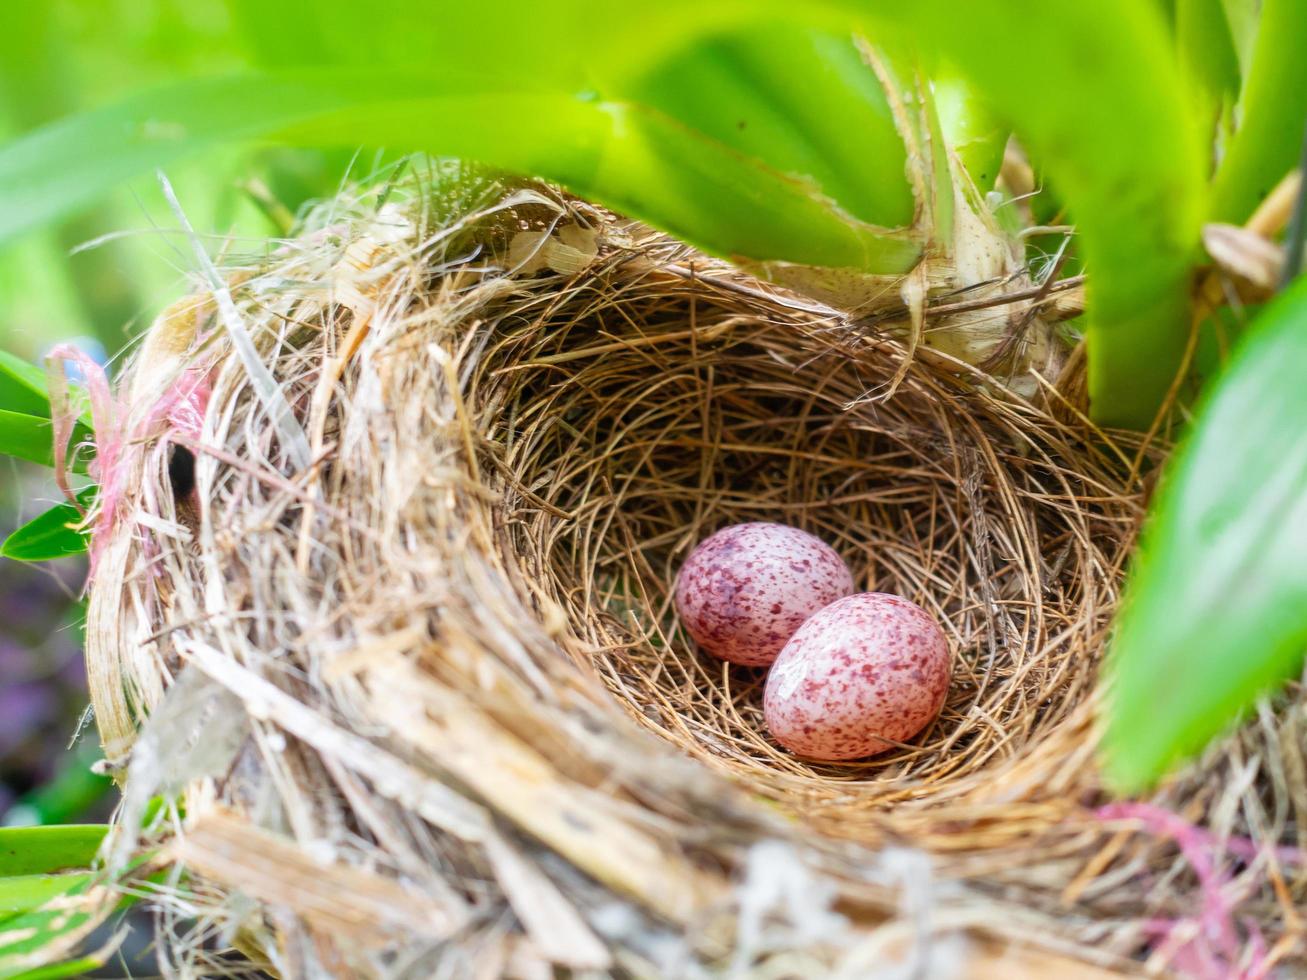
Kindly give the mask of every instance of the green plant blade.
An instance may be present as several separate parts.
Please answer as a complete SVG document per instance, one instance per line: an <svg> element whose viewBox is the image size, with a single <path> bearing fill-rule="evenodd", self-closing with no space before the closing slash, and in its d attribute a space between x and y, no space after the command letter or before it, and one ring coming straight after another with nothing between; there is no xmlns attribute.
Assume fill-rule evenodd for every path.
<svg viewBox="0 0 1307 980"><path fill-rule="evenodd" d="M46 466L53 466L53 436L50 418L18 413L0 409L0 454L16 457Z"/></svg>
<svg viewBox="0 0 1307 980"><path fill-rule="evenodd" d="M861 269L886 274L906 272L922 252L914 234L871 226L854 219L805 178L779 172L754 159L743 156L655 110L633 102L589 102L558 95L529 94L429 99L356 108L281 129L274 136L311 145L342 131L354 134L361 142L419 149L490 162L518 172L545 177L719 255ZM518 119L511 134L487 130L480 122L488 116Z"/></svg>
<svg viewBox="0 0 1307 980"><path fill-rule="evenodd" d="M565 10L562 23L593 43L599 77L620 78L620 62L665 57L693 29L719 32L761 16L835 29L834 19L867 32L875 43L919 40L967 78L1048 171L1076 220L1081 251L1091 276L1088 288L1089 384L1092 414L1104 424L1144 427L1154 419L1183 360L1189 326L1189 287L1205 205L1205 151L1200 128L1190 111L1190 90L1166 19L1156 6L1132 0L1051 0L1034 17L1026 6L999 0L975 0L961 17L953 0L925 0L895 4L858 0L831 0L795 7L767 0L746 4L667 0L648 16L595 12L594 4L551 4L550 15ZM488 30L511 31L512 21L491 16ZM525 5L512 3L495 8L529 17ZM1080 97L1092 81L1092 98Z"/></svg>
<svg viewBox="0 0 1307 980"><path fill-rule="evenodd" d="M621 86L623 96L658 110L743 155L766 162L772 169L807 179L856 218L871 224L894 227L911 225L916 205L905 171L906 152L885 92L850 36L768 25L710 37L668 58L648 75Z"/></svg>
<svg viewBox="0 0 1307 980"><path fill-rule="evenodd" d="M1264 0L1240 105L1242 121L1218 170L1213 187L1212 221L1243 223L1284 175L1296 165L1307 124L1307 5L1307 0Z"/></svg>
<svg viewBox="0 0 1307 980"><path fill-rule="evenodd" d="M54 466L53 430L48 416L29 415L0 409L0 454L11 456L46 466ZM72 441L75 446L89 435L89 431L80 423L74 427ZM71 467L74 472L85 472L85 461L79 457L73 459Z"/></svg>
<svg viewBox="0 0 1307 980"><path fill-rule="evenodd" d="M50 416L50 407L47 376L45 370L6 351L0 349L0 410L41 417L48 420ZM88 409L80 415L73 436L74 444L87 436L93 424ZM77 394L82 390L79 385L69 384L70 393Z"/></svg>
<svg viewBox="0 0 1307 980"><path fill-rule="evenodd" d="M0 922L0 978L29 977L60 977L78 975L67 971L89 959L97 965L94 957L78 957L70 963L67 958L75 954L78 947L94 927L112 912L114 903L88 893L86 882L67 888L63 895L63 907L48 909L38 908L18 913Z"/></svg>
<svg viewBox="0 0 1307 980"><path fill-rule="evenodd" d="M259 87L247 80L245 84L207 81L187 82L134 97L105 109L72 116L36 130L6 145L0 152L0 240L84 206L123 181L226 140L253 138L267 130L269 111L258 105ZM276 91L276 116L282 122L316 113L353 98L364 101L377 93L351 91L348 83L333 85L325 78L320 86L298 86L289 82Z"/></svg>
<svg viewBox="0 0 1307 980"><path fill-rule="evenodd" d="M88 549L88 533L75 529L82 519L82 514L70 502L55 506L12 532L0 546L0 557L27 562L40 562L82 554ZM89 487L78 494L79 501L86 508L94 499L97 488Z"/></svg>
<svg viewBox="0 0 1307 980"><path fill-rule="evenodd" d="M1300 668L1307 643L1307 440L1303 440L1303 419L1307 417L1307 388L1301 383L1307 360L1307 278L1264 309L1199 413L1189 439L1173 459L1159 493L1131 575L1108 665L1109 696L1104 751L1106 773L1116 790L1129 793L1144 789L1177 763L1195 753L1263 695Z"/></svg>
<svg viewBox="0 0 1307 980"><path fill-rule="evenodd" d="M108 960L105 956L92 954L63 962L33 969L16 975L13 980L64 980L64 978L81 978L90 975L90 971L103 967Z"/></svg>
<svg viewBox="0 0 1307 980"><path fill-rule="evenodd" d="M866 28L877 42L924 37L983 94L1003 123L1013 126L1051 175L1079 225L1081 250L1089 270L1090 393L1093 413L1103 423L1142 426L1152 420L1181 361L1187 335L1189 273L1197 252L1205 154L1170 29L1156 6L1131 0L1049 0L1038 15L1001 0L977 0L963 17L945 0L892 5L861 0L823 0L799 9L775 0L703 2L672 0L636 13L621 5L569 2L542 5L508 0L489 8L453 8L437 30L419 18L424 6L406 1L364 13L340 1L321 4L323 35L385 36L384 63L439 66L397 78L340 69L189 83L41 129L0 152L0 237L90 199L116 181L220 141L265 139L318 144L367 143L456 155L550 178L722 255L900 273L921 253L919 241L860 220L812 178L740 151L630 96L638 80L711 35L766 22L837 31ZM541 42L567 37L567 53ZM1078 98L1091 78L1094 98Z"/></svg>
<svg viewBox="0 0 1307 980"><path fill-rule="evenodd" d="M932 72L934 96L942 132L947 143L982 194L992 189L998 177L1009 136L1006 128L996 118L990 105L963 79L946 70Z"/></svg>
<svg viewBox="0 0 1307 980"><path fill-rule="evenodd" d="M1228 18L1221 0L1178 0L1175 29L1183 63L1201 96L1198 109L1202 112L1217 112L1223 100L1237 96L1241 83L1241 73Z"/></svg>
<svg viewBox="0 0 1307 980"><path fill-rule="evenodd" d="M45 371L40 367L25 361L6 351L0 350L0 409L8 411L49 418L50 410Z"/></svg>
<svg viewBox="0 0 1307 980"><path fill-rule="evenodd" d="M18 912L36 908L53 898L85 885L92 879L91 873L67 873L69 874L0 876L0 913Z"/></svg>
<svg viewBox="0 0 1307 980"><path fill-rule="evenodd" d="M107 831L107 826L98 824L35 827L0 828L0 877L20 875L39 875L90 866Z"/></svg>
<svg viewBox="0 0 1307 980"><path fill-rule="evenodd" d="M1262 0L1222 0L1222 5L1231 36L1232 43L1240 68L1241 75L1247 75L1257 34L1258 19L1261 11Z"/></svg>
<svg viewBox="0 0 1307 980"><path fill-rule="evenodd" d="M679 235L718 254L895 272L910 269L921 249L911 237L858 222L803 177L777 172L644 105L589 100L555 92L482 91L464 77L312 71L190 82L47 127L0 150L0 238L94 196L124 178L220 141L261 138L301 145L369 144L465 157L552 179ZM442 93L438 96L393 99L394 90ZM86 145L97 145L96 166L87 166ZM487 125L487 120L511 120L511 125Z"/></svg>
<svg viewBox="0 0 1307 980"><path fill-rule="evenodd" d="M1078 226L1080 248L1090 274L1088 289L1089 384L1092 413L1104 424L1141 427L1151 423L1180 366L1188 334L1189 288L1204 204L1204 150L1190 114L1186 82L1166 24L1153 6L1132 0L1060 0L1042 5L1036 17L1023 5L991 0L969 3L965 17L947 0L921 0L912 4L866 5L870 17L892 19L931 41L980 90L1050 174ZM1092 98L1078 98L1092 79Z"/></svg>

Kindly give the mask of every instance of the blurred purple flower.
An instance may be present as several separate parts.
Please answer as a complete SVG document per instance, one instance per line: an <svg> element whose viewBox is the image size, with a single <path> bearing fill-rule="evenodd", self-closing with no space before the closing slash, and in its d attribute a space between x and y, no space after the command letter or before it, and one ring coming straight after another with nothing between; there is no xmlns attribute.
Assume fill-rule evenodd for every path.
<svg viewBox="0 0 1307 980"><path fill-rule="evenodd" d="M0 689L0 756L8 755L44 729L48 730L51 721L56 719L60 700L48 684L38 683L19 683L7 685Z"/></svg>

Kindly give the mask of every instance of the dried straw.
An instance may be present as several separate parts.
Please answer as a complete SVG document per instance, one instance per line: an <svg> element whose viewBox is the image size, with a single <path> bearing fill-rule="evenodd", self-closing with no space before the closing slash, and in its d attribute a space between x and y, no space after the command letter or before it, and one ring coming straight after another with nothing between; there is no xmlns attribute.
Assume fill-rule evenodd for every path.
<svg viewBox="0 0 1307 980"><path fill-rule="evenodd" d="M89 651L98 725L126 792L110 859L120 867L143 850L186 866L192 877L155 890L168 968L179 975L236 975L265 967L283 976L548 976L551 968L636 976L1098 976L1094 966L1158 970L1201 960L1243 968L1294 954L1304 866L1294 858L1307 807L1298 708L1259 721L1161 796L1213 864L1201 875L1165 827L1131 813L1101 812L1091 722L1098 661L1143 503L1126 476L1136 445L1095 432L1046 384L1051 407L1034 404L925 347L904 374L904 347L856 320L769 287L653 232L552 192L447 174L338 198L309 215L301 236L223 270L233 307L222 318L205 293L161 318L133 369L129 414L144 419L178 380L207 370L212 388L198 438L158 424L131 447L125 490L91 590ZM958 664L945 711L913 744L866 763L810 764L779 750L761 726L760 672L725 666L693 651L671 612L670 583L687 550L717 526L762 518L817 532L848 558L860 586L906 594L944 622ZM282 391L310 445L309 466L298 467L222 322L235 314ZM195 456L195 495L174 494L188 452ZM149 797L179 798L138 833ZM1213 918L1239 909L1227 936Z"/></svg>

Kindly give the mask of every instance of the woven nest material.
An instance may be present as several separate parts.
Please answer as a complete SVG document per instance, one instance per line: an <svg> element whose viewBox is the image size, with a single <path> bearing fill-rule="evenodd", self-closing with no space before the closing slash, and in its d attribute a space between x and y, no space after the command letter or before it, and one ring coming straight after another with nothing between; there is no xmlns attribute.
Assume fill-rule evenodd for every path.
<svg viewBox="0 0 1307 980"><path fill-rule="evenodd" d="M95 551L88 652L98 724L126 792L109 860L118 868L143 851L181 863L189 879L153 889L168 967L180 975L381 976L549 976L552 968L636 976L1077 976L1075 961L1136 970L1289 952L1303 872L1282 849L1305 798L1283 746L1302 713L1268 714L1143 810L1102 813L1091 722L1100 653L1143 502L1129 465L1137 450L1019 398L943 356L917 357L854 318L767 287L672 240L542 188L445 181L439 194L402 186L333 201L309 216L304 233L257 260L229 262L220 282L159 320L130 372L122 481ZM955 675L943 714L910 745L862 763L810 764L781 751L761 724L761 672L724 665L693 650L671 610L671 580L692 545L724 524L765 518L816 532L849 560L859 587L905 594L940 618L955 652ZM1164 811L1200 838L1212 867L1196 867L1182 832L1147 818ZM158 407L183 385L202 427ZM177 800L137 828L154 795ZM1213 900L1240 914L1216 921Z"/></svg>

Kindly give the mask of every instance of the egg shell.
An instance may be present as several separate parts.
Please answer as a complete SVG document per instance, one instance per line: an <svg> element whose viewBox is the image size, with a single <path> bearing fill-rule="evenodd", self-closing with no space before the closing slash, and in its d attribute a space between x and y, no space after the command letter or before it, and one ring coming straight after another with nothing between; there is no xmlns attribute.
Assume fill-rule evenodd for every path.
<svg viewBox="0 0 1307 980"><path fill-rule="evenodd" d="M762 666L769 665L807 617L831 602L854 591L853 576L837 552L820 539L797 528L774 523L758 522L730 526L717 531L697 546L682 567L676 579L675 602L683 626L701 648L722 659L741 665Z"/></svg>
<svg viewBox="0 0 1307 980"><path fill-rule="evenodd" d="M917 605L901 597L884 593L862 593L837 600L811 616L785 645L768 675L764 695L764 721L773 738L796 754L813 760L852 760L874 755L894 747L886 738L902 743L920 732L941 710L947 695L952 670L948 641L935 619Z"/></svg>

